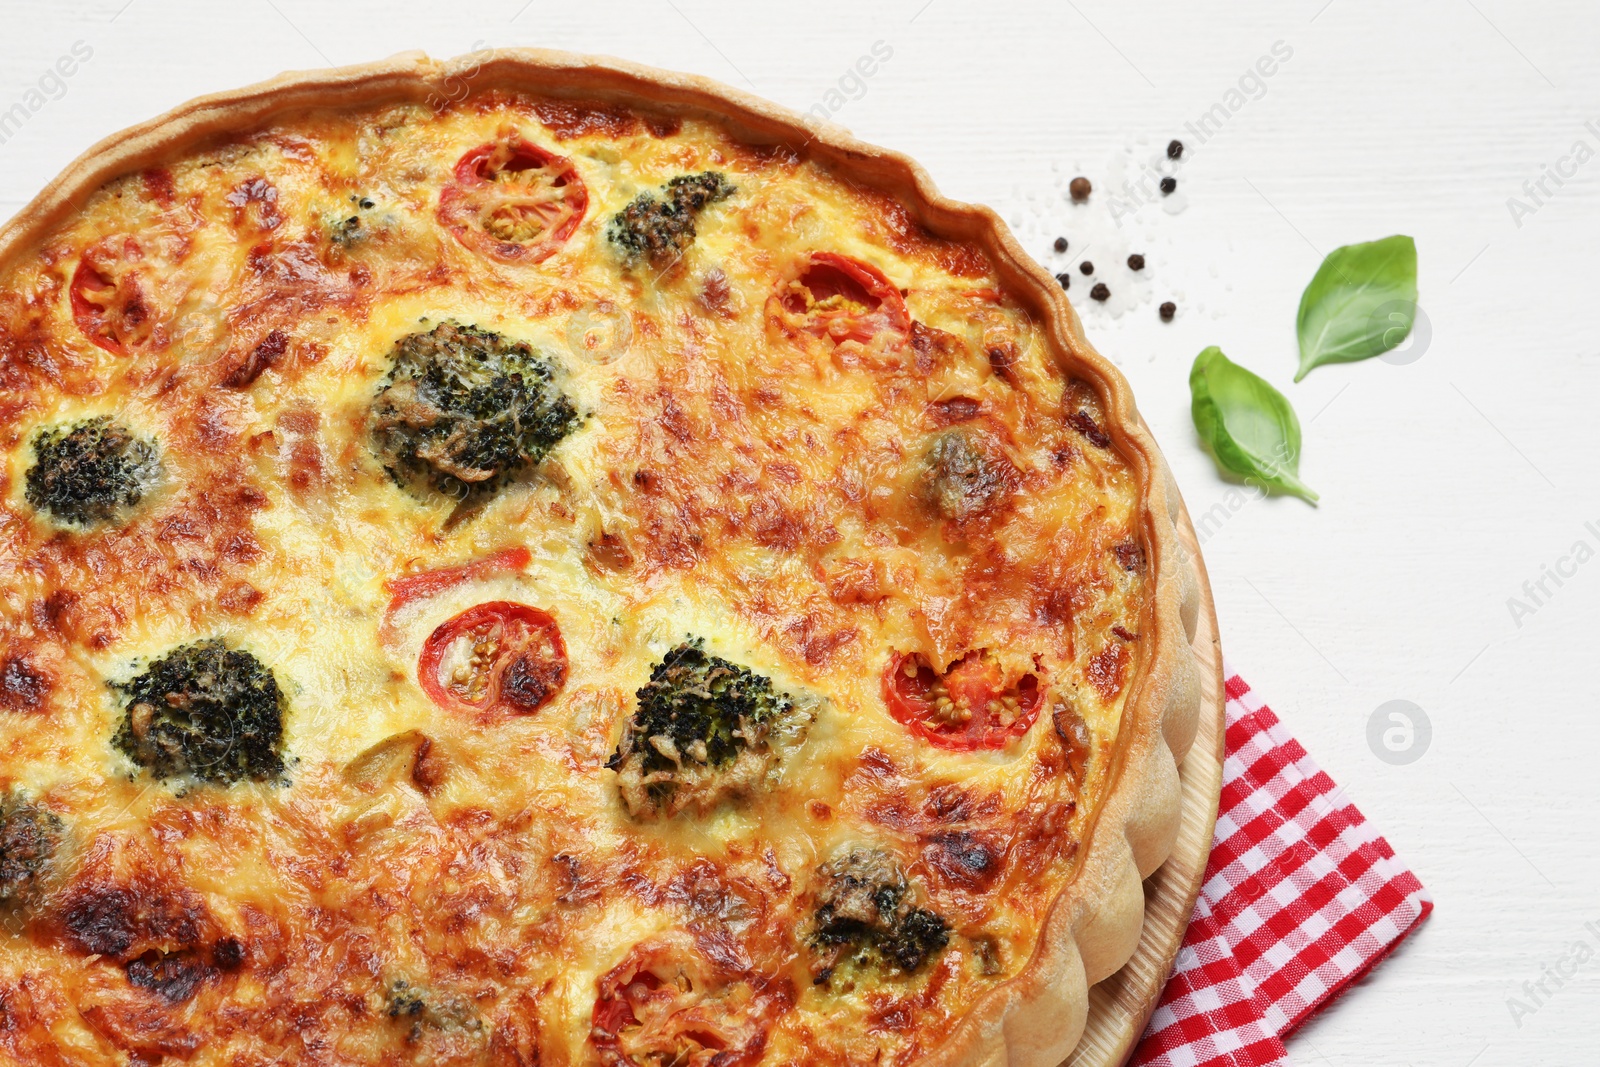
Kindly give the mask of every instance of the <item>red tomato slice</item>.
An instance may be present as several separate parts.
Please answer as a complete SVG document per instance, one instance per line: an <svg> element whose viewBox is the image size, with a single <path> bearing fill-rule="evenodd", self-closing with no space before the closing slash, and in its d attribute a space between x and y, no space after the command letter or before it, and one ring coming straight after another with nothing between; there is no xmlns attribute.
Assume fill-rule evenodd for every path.
<svg viewBox="0 0 1600 1067"><path fill-rule="evenodd" d="M391 597L380 626L380 637L384 643L393 646L400 638L395 626L395 617L400 610L410 604L469 581L485 578L498 573L526 569L532 555L526 548L514 547L501 550L483 558L458 565L387 579L384 584Z"/></svg>
<svg viewBox="0 0 1600 1067"><path fill-rule="evenodd" d="M555 253L577 228L587 211L588 192L572 161L508 132L497 141L478 146L464 154L455 166L453 181L441 191L438 218L462 243L484 255L511 262L538 263Z"/></svg>
<svg viewBox="0 0 1600 1067"><path fill-rule="evenodd" d="M504 571L518 571L526 568L532 558L529 550L521 546L501 550L483 558L454 566L404 576L387 580L384 587L392 595L387 611L391 615L406 605L468 581L489 576Z"/></svg>
<svg viewBox="0 0 1600 1067"><path fill-rule="evenodd" d="M692 947L665 937L636 945L623 962L599 979L590 1035L601 1063L609 1067L650 1067L659 1063L687 1067L743 1067L762 1058L773 1017L783 1009L782 997L756 990L744 980L719 981Z"/></svg>
<svg viewBox="0 0 1600 1067"><path fill-rule="evenodd" d="M892 717L938 748L956 751L1003 748L1011 739L1025 735L1038 716L1043 694L1035 675L1029 674L1009 684L997 662L984 651L977 651L952 664L942 677L919 656L901 653L892 655L883 675L883 695Z"/></svg>
<svg viewBox="0 0 1600 1067"><path fill-rule="evenodd" d="M418 660L418 678L423 689L439 706L452 710L485 714L532 714L549 702L564 685L568 670L567 654L556 620L542 610L510 601L492 601L472 607L437 627L425 642Z"/></svg>
<svg viewBox="0 0 1600 1067"><path fill-rule="evenodd" d="M830 252L813 252L799 274L781 285L775 296L775 312L794 330L830 340L836 345L852 340L865 345L879 335L885 335L891 344L903 344L910 332L910 317L899 290L876 268L857 259Z"/></svg>
<svg viewBox="0 0 1600 1067"><path fill-rule="evenodd" d="M129 350L149 340L154 328L153 314L144 290L139 264L143 257L142 249L134 237L113 235L84 250L69 286L69 297L74 320L80 330L92 343L115 355L126 355Z"/></svg>

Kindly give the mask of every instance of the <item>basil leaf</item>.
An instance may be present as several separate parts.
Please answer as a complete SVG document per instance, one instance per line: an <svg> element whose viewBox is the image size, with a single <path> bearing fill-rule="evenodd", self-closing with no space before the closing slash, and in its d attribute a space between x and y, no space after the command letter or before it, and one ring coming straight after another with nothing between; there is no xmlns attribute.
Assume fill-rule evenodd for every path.
<svg viewBox="0 0 1600 1067"><path fill-rule="evenodd" d="M1214 345L1198 354L1191 371L1192 418L1199 436L1214 457L1219 467L1251 484L1296 495L1314 504L1319 496L1297 478L1301 442L1300 422L1288 400L1265 380L1231 361Z"/></svg>
<svg viewBox="0 0 1600 1067"><path fill-rule="evenodd" d="M1300 381L1312 368L1329 363L1357 361L1377 356L1401 344L1410 333L1415 318L1417 295L1417 254L1413 238L1397 234L1377 241L1339 247L1326 257L1302 296L1297 319L1300 359L1295 381Z"/></svg>

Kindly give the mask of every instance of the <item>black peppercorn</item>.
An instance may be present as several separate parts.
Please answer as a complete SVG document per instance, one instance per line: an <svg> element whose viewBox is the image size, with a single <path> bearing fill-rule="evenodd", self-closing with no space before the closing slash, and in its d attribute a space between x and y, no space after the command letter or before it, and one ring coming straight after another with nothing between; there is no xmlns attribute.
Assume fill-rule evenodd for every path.
<svg viewBox="0 0 1600 1067"><path fill-rule="evenodd" d="M1168 301L1161 304L1159 308L1159 314L1162 321L1169 322L1174 318L1176 310L1176 306L1174 302Z"/></svg>
<svg viewBox="0 0 1600 1067"><path fill-rule="evenodd" d="M1163 177L1160 182L1160 189L1163 195L1169 195L1177 189L1177 182L1175 178L1171 177Z"/></svg>
<svg viewBox="0 0 1600 1067"><path fill-rule="evenodd" d="M1092 190L1092 183L1085 177L1079 176L1072 179L1069 185L1070 196L1075 201L1084 201L1088 199Z"/></svg>
<svg viewBox="0 0 1600 1067"><path fill-rule="evenodd" d="M1067 251L1068 247L1068 240L1064 237L1057 237L1053 245L1055 252L1060 253Z"/></svg>
<svg viewBox="0 0 1600 1067"><path fill-rule="evenodd" d="M1170 141L1167 147L1167 158L1175 160L1181 158L1185 147L1181 141L1175 139Z"/></svg>
<svg viewBox="0 0 1600 1067"><path fill-rule="evenodd" d="M1063 290L1068 290L1070 287L1070 275L1065 272L1055 274L1055 278Z"/></svg>
<svg viewBox="0 0 1600 1067"><path fill-rule="evenodd" d="M1144 269L1145 263L1145 257L1141 254L1131 254L1127 260L1127 264L1130 269L1136 271L1140 271Z"/></svg>
<svg viewBox="0 0 1600 1067"><path fill-rule="evenodd" d="M1091 275L1094 271L1094 264L1090 261L1085 260L1080 263L1079 269L1081 273L1085 275Z"/></svg>
<svg viewBox="0 0 1600 1067"><path fill-rule="evenodd" d="M1108 287L1104 282L1096 284L1091 290L1090 297L1097 301L1105 301L1111 295Z"/></svg>

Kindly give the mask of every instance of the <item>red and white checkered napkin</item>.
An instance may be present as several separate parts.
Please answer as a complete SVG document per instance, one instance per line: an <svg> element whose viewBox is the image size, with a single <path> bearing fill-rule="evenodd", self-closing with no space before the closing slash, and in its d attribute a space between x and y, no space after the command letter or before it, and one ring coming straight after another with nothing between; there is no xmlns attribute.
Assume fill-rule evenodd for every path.
<svg viewBox="0 0 1600 1067"><path fill-rule="evenodd" d="M1172 976L1131 1063L1145 1067L1288 1067L1283 1038L1381 959L1431 912L1433 903L1425 888L1338 788L1238 676L1227 669L1226 756L1219 816L1205 881Z"/></svg>

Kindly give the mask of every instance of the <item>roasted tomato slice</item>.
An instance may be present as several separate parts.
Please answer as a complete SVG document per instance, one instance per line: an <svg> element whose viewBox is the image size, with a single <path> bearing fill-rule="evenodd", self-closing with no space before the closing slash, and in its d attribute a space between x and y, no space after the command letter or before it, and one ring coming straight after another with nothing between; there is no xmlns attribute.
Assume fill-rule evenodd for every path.
<svg viewBox="0 0 1600 1067"><path fill-rule="evenodd" d="M901 653L892 656L883 676L883 694L891 716L939 748L956 751L1002 748L1013 738L1026 734L1038 716L1043 696L1037 677L1031 673L1009 683L999 663L982 650L959 659L941 676L920 656Z"/></svg>
<svg viewBox="0 0 1600 1067"><path fill-rule="evenodd" d="M769 303L769 311L791 331L829 340L836 345L851 341L865 345L881 335L894 345L902 344L910 334L910 317L900 292L878 269L857 259L830 252L813 252L797 274L782 284Z"/></svg>
<svg viewBox="0 0 1600 1067"><path fill-rule="evenodd" d="M545 150L510 131L503 131L499 139L467 151L456 164L452 181L441 191L438 218L462 243L484 255L511 262L538 263L556 252L581 223L588 205L588 191L571 160Z"/></svg>
<svg viewBox="0 0 1600 1067"><path fill-rule="evenodd" d="M418 663L418 677L423 690L442 708L476 713L531 714L549 702L567 681L568 656L556 621L545 611L511 601L492 601L472 607L437 627L425 642Z"/></svg>
<svg viewBox="0 0 1600 1067"><path fill-rule="evenodd" d="M688 941L662 937L635 945L623 962L599 979L590 1037L601 1062L609 1067L739 1067L760 1061L773 1018L785 1008L790 999L770 989L759 991L742 977L720 981Z"/></svg>
<svg viewBox="0 0 1600 1067"><path fill-rule="evenodd" d="M132 236L112 236L85 249L70 282L69 297L75 323L83 334L98 347L117 355L123 355L150 340L154 327L153 311L146 292L141 266L144 252Z"/></svg>

